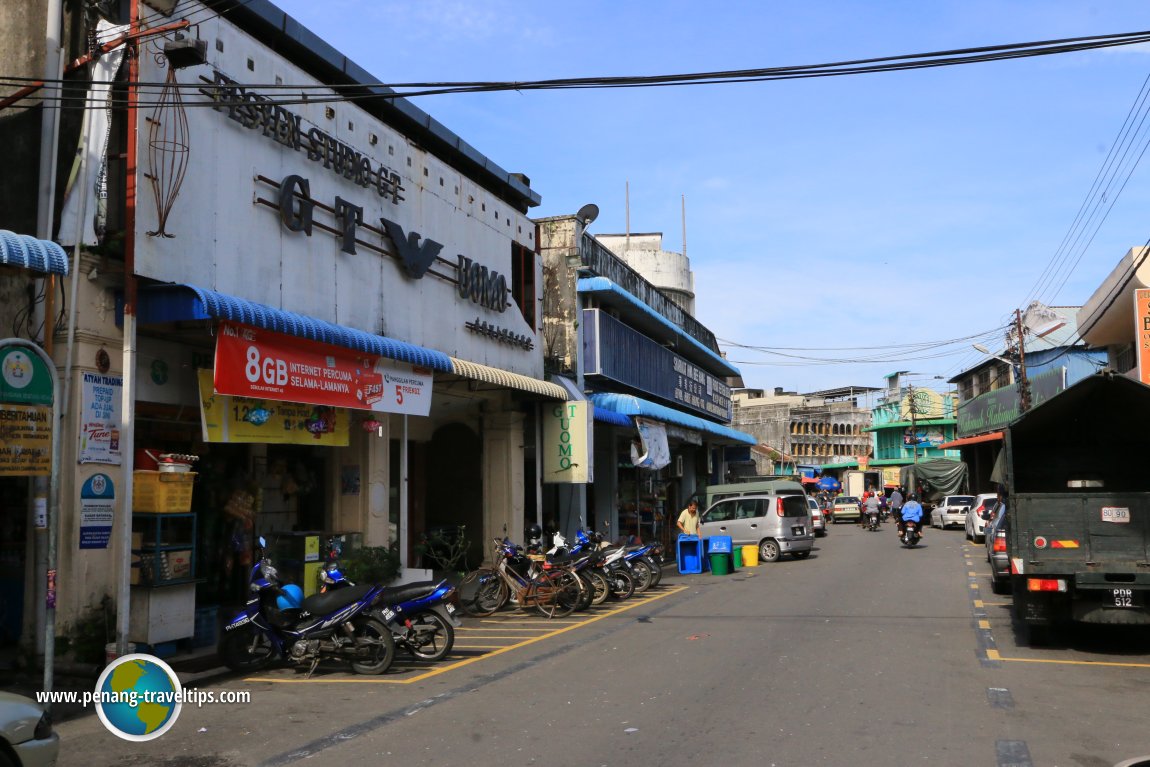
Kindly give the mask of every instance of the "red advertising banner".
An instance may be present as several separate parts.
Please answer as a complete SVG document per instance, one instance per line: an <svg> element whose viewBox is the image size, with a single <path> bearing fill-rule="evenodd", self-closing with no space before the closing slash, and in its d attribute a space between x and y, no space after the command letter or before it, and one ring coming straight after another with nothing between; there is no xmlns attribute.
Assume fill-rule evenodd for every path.
<svg viewBox="0 0 1150 767"><path fill-rule="evenodd" d="M432 371L409 364L283 334L226 322L221 324L216 347L214 385L216 393L236 396L425 416L429 413L432 393Z"/></svg>

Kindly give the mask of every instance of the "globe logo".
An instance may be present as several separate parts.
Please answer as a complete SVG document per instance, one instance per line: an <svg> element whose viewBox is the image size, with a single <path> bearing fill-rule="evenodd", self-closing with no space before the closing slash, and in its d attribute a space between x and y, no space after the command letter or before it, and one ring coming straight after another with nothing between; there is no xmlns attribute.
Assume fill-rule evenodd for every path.
<svg viewBox="0 0 1150 767"><path fill-rule="evenodd" d="M119 658L109 664L98 679L95 690L95 709L101 721L110 732L122 739L139 742L152 740L162 735L172 727L178 718L182 707L182 688L176 673L162 660L148 654L131 654Z"/></svg>

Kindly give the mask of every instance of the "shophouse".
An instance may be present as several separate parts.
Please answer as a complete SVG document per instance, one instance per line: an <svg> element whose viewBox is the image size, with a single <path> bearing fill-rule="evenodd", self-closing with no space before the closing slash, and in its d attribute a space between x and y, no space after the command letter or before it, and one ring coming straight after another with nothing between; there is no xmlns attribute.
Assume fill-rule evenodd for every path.
<svg viewBox="0 0 1150 767"><path fill-rule="evenodd" d="M836 476L841 469L857 468L859 458L866 459L870 452L871 438L865 430L870 424L871 412L865 400L879 389L872 387L848 386L802 394L786 392L779 386L772 393L759 389L742 389L733 393L734 409L733 426L755 436L759 443L790 459L791 463L804 467L804 474ZM753 451L761 475L778 473L777 463L768 451Z"/></svg>
<svg viewBox="0 0 1150 767"><path fill-rule="evenodd" d="M543 481L552 485L544 503L548 523L568 533L581 524L670 543L677 514L690 495L724 478L730 461L746 461L755 437L731 428L731 393L728 379L738 376L738 370L722 357L711 331L586 231L588 215L550 217L537 221L539 245L544 265L544 354L549 370L571 381L573 390L593 404L593 485L571 486L561 474L545 472Z"/></svg>
<svg viewBox="0 0 1150 767"><path fill-rule="evenodd" d="M883 486L892 487L899 485L899 472L902 467L922 461L940 458L954 460L960 460L959 450L944 447L945 443L953 440L956 426L955 397L926 386L924 381L917 383L914 374L900 371L886 376L887 386L882 401L873 409L872 424L866 430L874 435L874 457L869 463L869 468L882 471Z"/></svg>
<svg viewBox="0 0 1150 767"><path fill-rule="evenodd" d="M1004 347L994 351L981 361L947 381L956 386L959 397L955 438L941 445L945 449L958 449L969 469L972 490L989 493L993 488L994 467L1002 446L1003 428L1018 416L1022 408L1022 377L1024 369L1029 407L1036 406L1081 379L1096 372L1106 361L1106 352L1089 349L1079 331L1079 307L1048 307L1036 302L1019 313L1015 322L1011 323Z"/></svg>
<svg viewBox="0 0 1150 767"><path fill-rule="evenodd" d="M128 28L128 17L104 20L92 38L105 45L94 81L114 81L108 109L79 109L62 132L60 156L82 139L85 163L63 206L55 239L78 249L79 268L61 288L75 322L47 322L57 368L72 370L70 417L64 421L57 605L64 626L109 594L120 602L131 580L131 641L164 642L191 636L194 610L240 601L255 536L277 537L304 569L319 557L311 532L352 545L392 547L411 578L422 574L418 542L427 530L464 530L475 565L491 536L514 532L539 515L540 406L568 399L566 390L543 379L542 266L529 209L541 201L525 176L508 172L423 112L265 0L186 2L138 6L141 22ZM189 500L156 478L161 454L192 467ZM69 21L68 61L87 52L88 31L79 17ZM36 188L37 178L5 178L4 184ZM91 104L110 95L96 84L86 91ZM168 618L162 631L149 618L161 605Z"/></svg>
<svg viewBox="0 0 1150 767"><path fill-rule="evenodd" d="M1090 366L1104 369L1150 384L1150 376L1147 372L1149 362L1139 351L1145 348L1147 321L1147 295L1144 291L1150 289L1150 247L1143 246L1129 250L1078 311L1075 317L1080 338L1102 356Z"/></svg>

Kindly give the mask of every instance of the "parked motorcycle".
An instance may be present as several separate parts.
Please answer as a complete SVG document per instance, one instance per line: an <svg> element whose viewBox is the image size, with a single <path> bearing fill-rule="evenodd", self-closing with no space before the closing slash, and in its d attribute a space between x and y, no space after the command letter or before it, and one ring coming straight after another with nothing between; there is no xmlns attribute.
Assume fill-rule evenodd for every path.
<svg viewBox="0 0 1150 767"><path fill-rule="evenodd" d="M425 581L385 588L380 593L373 614L391 630L394 644L420 660L438 661L450 654L454 641L454 630L463 624L456 616L455 597L456 587L446 580L436 581ZM325 591L342 589L355 586L343 574L336 560L325 565L321 576Z"/></svg>
<svg viewBox="0 0 1150 767"><path fill-rule="evenodd" d="M278 658L286 659L299 666L307 665L309 677L322 660L350 661L351 669L359 674L376 675L384 673L394 661L395 647L391 631L374 613L384 588L380 586L352 586L302 598L302 591L295 584L281 585L277 571L265 554L266 543L262 536L259 540L259 557L250 574L249 583L250 596L244 609L225 625L219 648L221 660L233 670L246 672L262 668Z"/></svg>
<svg viewBox="0 0 1150 767"><path fill-rule="evenodd" d="M917 545L921 537L921 534L918 527L918 523L908 520L904 524L900 539L904 546L909 547L913 547Z"/></svg>

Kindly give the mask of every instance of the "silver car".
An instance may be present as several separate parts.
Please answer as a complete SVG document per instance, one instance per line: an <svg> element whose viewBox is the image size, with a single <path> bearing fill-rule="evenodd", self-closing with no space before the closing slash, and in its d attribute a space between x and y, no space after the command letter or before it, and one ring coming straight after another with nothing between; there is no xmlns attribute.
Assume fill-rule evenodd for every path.
<svg viewBox="0 0 1150 767"><path fill-rule="evenodd" d="M973 503L975 496L965 495L950 495L944 497L941 502L930 512L930 526L944 529L951 526L965 526L967 512Z"/></svg>
<svg viewBox="0 0 1150 767"><path fill-rule="evenodd" d="M797 558L809 557L814 543L811 514L805 495L785 495L761 494L719 500L702 513L700 531L701 537L731 536L733 545L757 545L760 561L775 562L784 554L790 554Z"/></svg>
<svg viewBox="0 0 1150 767"><path fill-rule="evenodd" d="M826 515L823 509L815 498L808 497L807 500L810 511L812 522L812 530L816 536L821 537L827 535L826 519Z"/></svg>
<svg viewBox="0 0 1150 767"><path fill-rule="evenodd" d="M991 511L992 517L985 530L985 543L987 560L990 565L992 582L992 591L997 594L1001 594L1007 591L1009 585L1010 565L1006 543L1007 527L1006 504L1002 502L997 502Z"/></svg>
<svg viewBox="0 0 1150 767"><path fill-rule="evenodd" d="M0 764L7 765L12 762L4 753L14 755L16 767L51 767L56 764L59 747L59 737L53 730L51 716L38 704L30 698L6 692L0 692L0 737L8 747L0 747Z"/></svg>

